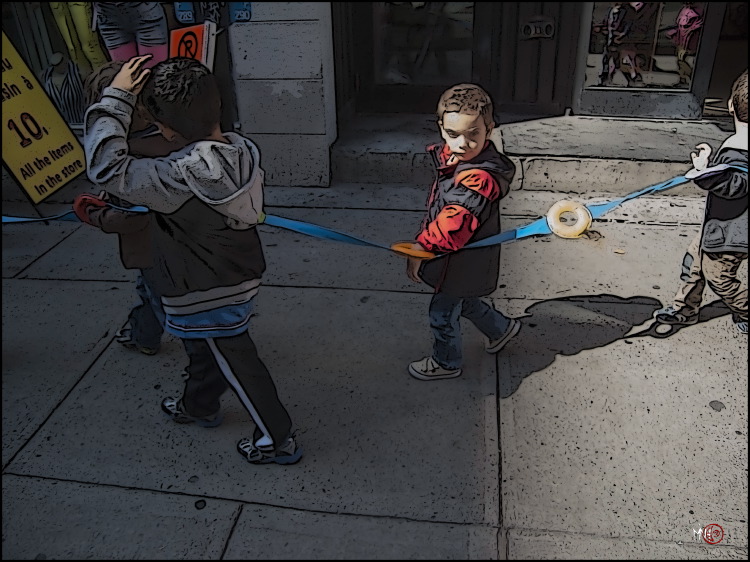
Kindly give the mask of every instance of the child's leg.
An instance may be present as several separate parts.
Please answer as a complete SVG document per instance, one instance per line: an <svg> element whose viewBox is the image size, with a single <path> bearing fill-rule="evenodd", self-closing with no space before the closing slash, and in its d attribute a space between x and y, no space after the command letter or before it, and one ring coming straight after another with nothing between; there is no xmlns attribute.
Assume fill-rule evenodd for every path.
<svg viewBox="0 0 750 562"><path fill-rule="evenodd" d="M203 339L181 339L189 359L189 364L186 369L187 377L182 398L183 406L188 414L199 418L215 414L220 408L220 397L229 387L207 341Z"/></svg>
<svg viewBox="0 0 750 562"><path fill-rule="evenodd" d="M256 425L254 438L255 442L264 437L269 442L277 446L283 445L291 434L292 424L290 417L280 400L274 383L268 370L259 357L255 344L246 331L237 336L207 339L207 341L216 360L227 381L251 416Z"/></svg>
<svg viewBox="0 0 750 562"><path fill-rule="evenodd" d="M430 323L434 337L433 358L439 365L447 369L459 369L462 364L462 348L460 318L462 306L462 299L458 297L452 297L438 292L433 296L429 310Z"/></svg>
<svg viewBox="0 0 750 562"><path fill-rule="evenodd" d="M704 252L702 262L705 277L710 287L723 301L731 310L734 322L748 322L748 286L743 287L737 276L738 269L742 262L747 259L748 254L732 252L728 253L710 253Z"/></svg>
<svg viewBox="0 0 750 562"><path fill-rule="evenodd" d="M486 336L491 340L496 340L503 336L508 330L510 326L511 320L502 313L491 306L479 298L464 298L462 310L462 315L468 319Z"/></svg>
<svg viewBox="0 0 750 562"><path fill-rule="evenodd" d="M674 299L674 308L686 316L692 316L698 313L702 301L702 297L705 286L705 279L701 264L702 261L701 256L702 252L700 248L701 237L701 233L698 233L689 246L684 256L682 264L682 270L680 278L682 283L677 292Z"/></svg>
<svg viewBox="0 0 750 562"><path fill-rule="evenodd" d="M130 316L131 338L141 346L153 349L158 349L160 345L164 323L160 300L152 293L142 274L137 277L136 290L141 299L142 303L134 308L131 312Z"/></svg>

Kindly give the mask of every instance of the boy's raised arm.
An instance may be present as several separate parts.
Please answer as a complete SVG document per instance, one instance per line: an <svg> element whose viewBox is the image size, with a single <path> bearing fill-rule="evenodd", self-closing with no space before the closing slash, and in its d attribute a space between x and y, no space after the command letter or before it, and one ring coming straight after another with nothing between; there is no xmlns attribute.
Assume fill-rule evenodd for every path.
<svg viewBox="0 0 750 562"><path fill-rule="evenodd" d="M134 79L137 66L131 61L125 65L112 82L112 86L104 89L101 101L91 106L85 115L84 142L87 164L87 173L90 180L104 189L135 204L144 205L155 211L169 213L176 211L192 194L184 180L173 155L163 158L135 158L130 154L127 139L138 92L148 72L144 70Z"/></svg>

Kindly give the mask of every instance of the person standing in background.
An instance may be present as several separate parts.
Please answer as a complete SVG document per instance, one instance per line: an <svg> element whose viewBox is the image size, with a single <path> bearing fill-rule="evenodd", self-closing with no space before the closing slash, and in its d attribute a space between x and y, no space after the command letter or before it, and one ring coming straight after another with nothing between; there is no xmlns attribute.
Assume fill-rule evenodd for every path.
<svg viewBox="0 0 750 562"><path fill-rule="evenodd" d="M94 2L94 25L99 32L110 56L113 61L127 61L136 56L153 55L146 63L146 67L150 67L168 58L168 45L169 33L166 14L160 2Z"/></svg>

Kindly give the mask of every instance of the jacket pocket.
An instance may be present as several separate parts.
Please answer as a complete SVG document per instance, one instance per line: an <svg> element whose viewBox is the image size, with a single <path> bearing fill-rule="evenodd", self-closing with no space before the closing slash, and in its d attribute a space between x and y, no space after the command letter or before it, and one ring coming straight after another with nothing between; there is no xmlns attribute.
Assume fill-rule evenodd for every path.
<svg viewBox="0 0 750 562"><path fill-rule="evenodd" d="M726 237L725 224L721 221L714 219L710 219L705 226L703 236L703 246L707 249L717 248L725 244Z"/></svg>

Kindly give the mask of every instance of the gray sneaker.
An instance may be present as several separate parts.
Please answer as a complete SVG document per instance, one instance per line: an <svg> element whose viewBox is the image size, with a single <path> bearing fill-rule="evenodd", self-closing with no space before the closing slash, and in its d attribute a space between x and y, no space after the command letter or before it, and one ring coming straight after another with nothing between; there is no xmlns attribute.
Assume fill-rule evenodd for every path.
<svg viewBox="0 0 750 562"><path fill-rule="evenodd" d="M517 335L522 325L520 321L512 318L506 333L496 340L489 340L487 343L485 348L487 352L493 354L501 351L506 344L516 335Z"/></svg>
<svg viewBox="0 0 750 562"><path fill-rule="evenodd" d="M735 324L739 332L743 334L748 334L748 321L739 321L741 322L736 322Z"/></svg>
<svg viewBox="0 0 750 562"><path fill-rule="evenodd" d="M410 374L414 377L421 380L438 380L459 377L462 373L461 368L455 369L448 369L440 366L431 356L411 363L408 368Z"/></svg>
<svg viewBox="0 0 750 562"><path fill-rule="evenodd" d="M698 323L698 314L688 315L683 314L680 310L670 306L656 312L654 316L657 321L664 324L677 325L692 325Z"/></svg>

